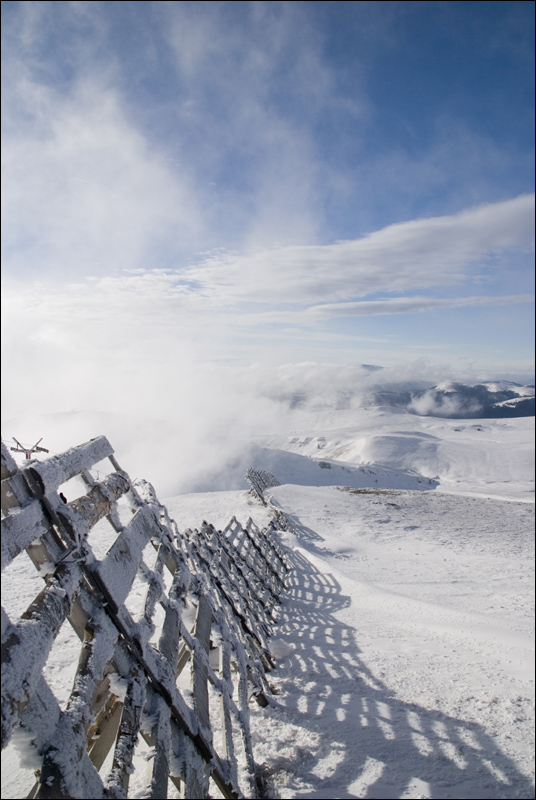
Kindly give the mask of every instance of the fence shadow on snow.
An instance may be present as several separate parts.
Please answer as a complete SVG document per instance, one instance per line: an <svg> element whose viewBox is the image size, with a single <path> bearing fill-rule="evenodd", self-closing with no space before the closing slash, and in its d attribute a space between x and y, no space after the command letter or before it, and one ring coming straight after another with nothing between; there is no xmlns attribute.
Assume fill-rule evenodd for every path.
<svg viewBox="0 0 536 800"><path fill-rule="evenodd" d="M497 745L480 725L397 699L391 690L367 668L357 644L358 632L336 619L334 613L348 606L350 601L334 577L318 571L301 551L290 553L291 567L287 580L287 592L277 633L296 646L284 659L284 674L281 678L282 702L279 710L269 711L269 716L282 717L290 725L291 739L280 743L280 755L266 764L276 786L288 786L302 798L396 798L403 797L464 798L533 797L534 788L511 759L496 749ZM303 538L305 548L318 549L310 531L306 529ZM293 532L301 538L301 527Z"/></svg>

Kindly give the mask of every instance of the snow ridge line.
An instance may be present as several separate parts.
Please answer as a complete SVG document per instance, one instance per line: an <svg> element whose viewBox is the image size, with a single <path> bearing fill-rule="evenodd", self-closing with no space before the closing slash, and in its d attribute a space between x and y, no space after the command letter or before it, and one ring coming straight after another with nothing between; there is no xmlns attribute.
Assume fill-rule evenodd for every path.
<svg viewBox="0 0 536 800"><path fill-rule="evenodd" d="M2 608L2 747L9 743L14 729L22 728L42 766L30 798L128 797L140 735L153 749L142 792L144 797L166 797L168 779L187 797L206 797L212 780L225 798L263 797L263 780L253 758L248 707L253 698L263 707L273 702L265 673L274 666L267 646L288 569L286 555L276 540L276 523L260 531L251 520L243 527L234 517L222 532L205 521L199 530L181 533L146 481L132 481L117 463L106 437L100 437L42 462L30 461L20 470L2 442L2 569L25 551L45 579L45 587L19 619L12 621ZM55 639L67 620L82 643L72 693L63 711L42 673ZM97 558L91 544L94 527L110 524L114 540L102 559ZM78 475L87 487L87 494L67 503L61 486ZM105 457L115 470L99 483L92 473L97 463L101 474ZM140 585L144 585L144 598L140 601Z"/></svg>

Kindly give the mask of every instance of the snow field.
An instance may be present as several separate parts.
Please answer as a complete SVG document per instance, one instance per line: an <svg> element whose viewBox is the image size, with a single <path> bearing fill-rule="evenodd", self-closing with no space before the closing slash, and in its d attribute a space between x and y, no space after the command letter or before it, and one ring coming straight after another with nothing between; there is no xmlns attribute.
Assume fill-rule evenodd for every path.
<svg viewBox="0 0 536 800"><path fill-rule="evenodd" d="M249 465L270 470L284 485L268 491L273 505L283 509L291 525L281 538L290 549L295 568L271 646L278 667L268 677L275 691L273 708L251 707L256 760L274 797L532 798L534 691L533 671L534 419L458 420L418 417L395 409L374 409L296 412L279 433L261 437L233 467L204 479L205 486L234 489L178 495L163 501L181 530L199 526L204 519L222 529L233 515L243 523L250 517L262 528L272 514L244 491L243 473ZM2 575L3 604L12 616L22 613L41 588L42 581L24 553ZM2 798L25 797L33 782L32 747L21 737L2 754ZM69 694L78 656L79 643L67 626L58 637L44 672L61 704ZM92 548L101 558L111 543L109 526L103 522L92 531ZM132 782L135 791L143 793L148 747L140 746ZM136 585L127 603L141 603L144 585Z"/></svg>
<svg viewBox="0 0 536 800"><path fill-rule="evenodd" d="M284 509L292 529L283 538L294 550L295 570L289 598L284 602L277 637L295 648L279 662L273 677L280 709L267 711L272 727L257 714L257 759L264 762L281 797L356 797L505 798L533 796L531 785L534 698L532 597L533 507L525 503L509 503L424 492L350 492L335 488L284 486L269 490L273 503Z"/></svg>

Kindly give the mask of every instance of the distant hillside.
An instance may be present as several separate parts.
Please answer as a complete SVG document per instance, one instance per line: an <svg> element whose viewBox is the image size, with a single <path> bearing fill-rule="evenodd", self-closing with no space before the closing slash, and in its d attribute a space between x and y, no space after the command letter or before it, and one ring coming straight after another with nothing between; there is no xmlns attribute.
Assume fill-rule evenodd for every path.
<svg viewBox="0 0 536 800"><path fill-rule="evenodd" d="M523 385L508 381L483 382L474 385L450 381L435 385L413 382L380 384L361 390L358 385L348 389L336 388L329 393L317 393L313 390L278 394L273 397L290 409L315 409L330 408L342 410L358 406L366 408L387 407L391 409L399 409L421 416L432 416L455 419L484 418L506 418L535 416L535 386Z"/></svg>
<svg viewBox="0 0 536 800"><path fill-rule="evenodd" d="M452 418L505 418L535 416L535 405L534 386L521 386L512 382L502 381L468 385L451 382L433 387L424 391L413 393L407 409L412 413L424 416L438 416Z"/></svg>

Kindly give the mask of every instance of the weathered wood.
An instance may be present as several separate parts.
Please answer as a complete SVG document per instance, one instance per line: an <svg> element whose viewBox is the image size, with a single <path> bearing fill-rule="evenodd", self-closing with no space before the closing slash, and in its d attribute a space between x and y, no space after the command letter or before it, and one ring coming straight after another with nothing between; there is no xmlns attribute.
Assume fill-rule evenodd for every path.
<svg viewBox="0 0 536 800"><path fill-rule="evenodd" d="M49 526L43 518L42 508L38 500L34 499L29 501L26 505L19 508L15 507L2 523L1 550L1 567L2 571L24 550L35 540L45 534Z"/></svg>
<svg viewBox="0 0 536 800"><path fill-rule="evenodd" d="M210 606L206 598L201 595L198 606L195 629L196 646L192 661L192 671L194 706L195 711L201 727L209 731L210 729L208 688L207 684L208 676L208 671L207 667L212 617Z"/></svg>
<svg viewBox="0 0 536 800"><path fill-rule="evenodd" d="M145 737L147 742L154 750L154 756L148 761L148 783L150 787L147 797L154 798L168 798L168 778L170 771L171 724L169 709L161 697L155 697L154 709L153 714L157 720L149 735Z"/></svg>
<svg viewBox="0 0 536 800"><path fill-rule="evenodd" d="M18 469L15 459L11 455L3 440L1 443L1 455L0 459L1 463L1 479L2 481L16 474Z"/></svg>
<svg viewBox="0 0 536 800"><path fill-rule="evenodd" d="M114 754L112 770L106 784L108 796L114 798L120 798L125 797L128 790L133 754L138 735L145 694L145 685L146 681L144 676L135 675L131 678L123 706L122 714Z"/></svg>
<svg viewBox="0 0 536 800"><path fill-rule="evenodd" d="M5 742L19 717L31 734L35 730L44 762L32 797L127 797L133 750L139 733L146 685L148 715L157 714L151 731L142 734L155 750L149 762L149 797L166 797L168 778L188 797L207 797L210 776L226 798L255 797L255 784L240 788L235 752L237 736L243 740L248 772L255 773L248 719L250 696L263 699L269 690L265 672L272 665L266 643L286 568L273 526L265 532L242 527L234 518L222 534L206 522L199 531L180 534L148 482L132 482L117 464L108 441L103 436L57 457L29 464L22 471L2 453L10 522L4 523L6 564L26 549L36 567L51 563L47 585L20 621L11 622L3 615L3 655L7 677ZM41 673L54 637L67 618L84 644L66 711L61 712ZM96 559L86 538L91 527L106 516L118 532L103 560ZM133 617L124 605L137 573L148 583L141 618ZM223 727L223 745L220 753L213 748L208 683L214 685ZM65 505L55 492L61 484L78 473L89 488L87 494ZM190 659L193 713L176 685L176 676ZM110 671L131 676L125 703L114 694L110 685ZM99 483L88 470L106 456L117 471ZM106 789L98 773L115 741L114 763ZM121 525L116 501L123 496L135 514L126 526ZM197 605L196 624L186 626L181 615L187 597ZM151 644L158 604L166 610L157 649ZM153 567L144 562L144 548L150 540L158 552ZM220 652L219 665L209 659L212 626ZM173 575L171 590L166 590L164 567ZM44 724L45 715L50 713L50 732ZM22 667L31 663L33 671L28 675ZM238 702L232 699L238 681ZM231 658L239 667L231 671Z"/></svg>
<svg viewBox="0 0 536 800"><path fill-rule="evenodd" d="M228 686L232 687L231 670L230 647L227 642L223 642L219 649L219 666L220 676L224 686L224 690L221 694L221 720L223 736L222 756L227 762L229 767L232 782L238 784L237 773L237 763L234 748L232 723L230 711L230 699Z"/></svg>
<svg viewBox="0 0 536 800"><path fill-rule="evenodd" d="M178 667L177 663L178 662L182 623L179 608L179 601L176 596L180 596L183 583L181 575L176 572L170 594L172 601L167 604L162 631L159 642L159 647L160 651L169 662L175 675L178 675Z"/></svg>
<svg viewBox="0 0 536 800"><path fill-rule="evenodd" d="M88 741L89 755L91 760L96 769L100 770L116 738L122 715L122 703L116 700L110 702L110 705L106 707L106 713L101 715L94 730Z"/></svg>
<svg viewBox="0 0 536 800"><path fill-rule="evenodd" d="M96 569L96 573L102 582L106 585L117 608L121 606L128 595L142 557L144 547L153 535L158 533L152 512L146 507L140 507L129 524L123 530Z"/></svg>
<svg viewBox="0 0 536 800"><path fill-rule="evenodd" d="M257 798L257 789L255 779L255 762L253 756L252 745L249 724L249 703L248 682L244 663L241 662L239 672L239 683L238 688L239 706L241 714L241 723L240 727L243 743L247 770L250 777L250 792L247 797L253 798Z"/></svg>
<svg viewBox="0 0 536 800"><path fill-rule="evenodd" d="M9 739L13 725L35 689L53 643L70 610L72 595L81 580L81 573L77 565L67 565L61 568L62 573L48 585L32 603L19 622L12 624L8 637L2 644L2 708L1 739L3 748Z"/></svg>
<svg viewBox="0 0 536 800"><path fill-rule="evenodd" d="M25 504L30 497L30 493L26 484L21 474L18 473L1 481L1 506L2 510L5 514L9 514L11 510Z"/></svg>
<svg viewBox="0 0 536 800"><path fill-rule="evenodd" d="M114 451L106 437L100 436L86 443L40 462L32 461L31 465L22 468L23 475L26 471L30 473L42 495L48 495L57 490L59 486L105 458L111 456Z"/></svg>
<svg viewBox="0 0 536 800"><path fill-rule="evenodd" d="M77 529L89 531L100 519L111 514L113 507L113 502L129 490L129 483L123 476L117 473L112 473L100 483L95 484L88 494L67 504L64 509L58 508L57 514L62 523L67 529L72 538L76 540L76 533Z"/></svg>
<svg viewBox="0 0 536 800"><path fill-rule="evenodd" d="M185 752L184 767L184 794L185 798L198 798L202 800L207 797L209 784L210 772L199 753L190 740L185 738L182 746Z"/></svg>

